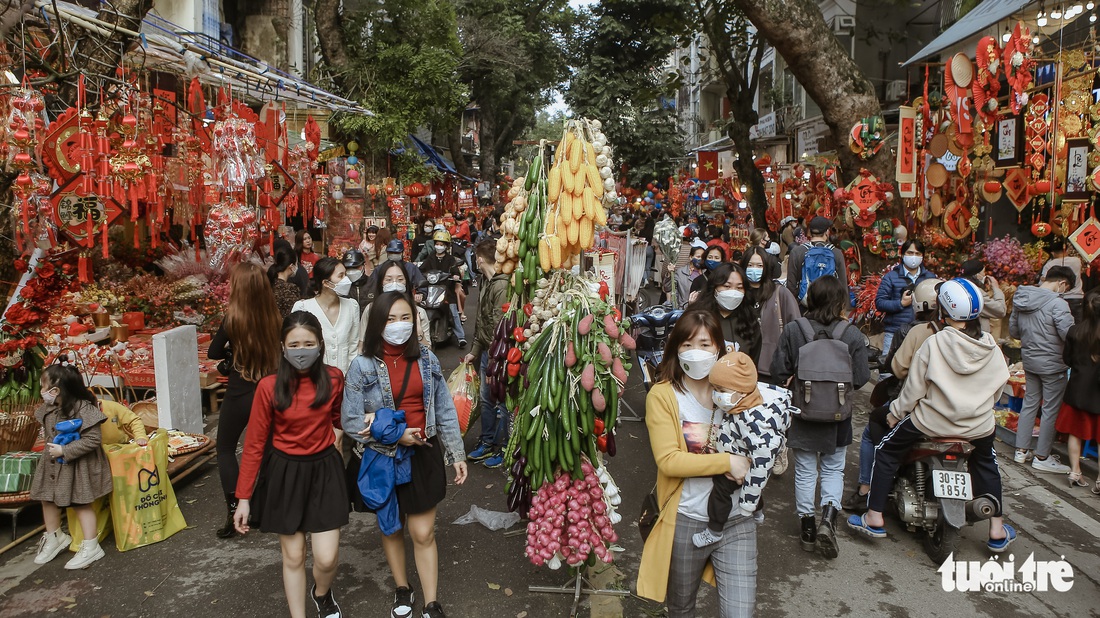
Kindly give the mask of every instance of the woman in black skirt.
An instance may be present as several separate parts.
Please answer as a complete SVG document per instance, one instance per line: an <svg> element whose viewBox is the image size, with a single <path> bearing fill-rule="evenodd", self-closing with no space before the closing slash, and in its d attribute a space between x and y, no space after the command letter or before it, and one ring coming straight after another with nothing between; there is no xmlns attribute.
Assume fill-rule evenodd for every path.
<svg viewBox="0 0 1100 618"><path fill-rule="evenodd" d="M283 356L276 375L263 378L257 385L236 493L239 502L234 518L235 528L243 535L255 524L261 531L278 534L282 551L284 588L292 618L305 618L306 575L305 571L306 533L310 533L314 559L313 572L315 583L310 595L321 617L340 617L340 609L330 588L336 574L340 528L348 523L348 497L342 459L334 444L333 427L339 428L344 381L340 369L323 364L324 346L320 322L310 312L293 312L283 321L282 336Z"/></svg>
<svg viewBox="0 0 1100 618"><path fill-rule="evenodd" d="M435 539L436 508L446 495L446 466L454 466L456 484L463 484L467 473L464 450L456 411L436 356L414 338L417 319L411 298L403 292L388 292L377 296L370 309L362 356L356 357L348 371L341 419L348 435L374 449L370 428L377 410L384 407L404 411L407 428L397 444L411 448L411 481L395 487L399 514L413 542L413 551L419 577L423 587L423 618L446 618L438 599L438 554ZM398 520L396 532L382 537L383 549L397 587L391 617L408 618L413 614L414 597L407 575L404 533Z"/></svg>
<svg viewBox="0 0 1100 618"><path fill-rule="evenodd" d="M237 500L234 494L238 481L239 469L236 452L238 444L248 424L258 380L275 372L279 363L279 333L282 320L271 285L264 271L259 265L244 261L233 268L230 278L230 297L223 322L211 341L208 353L208 359L222 361L218 369L228 369L228 383L219 411L217 446L219 475L227 504L227 514L224 525L215 532L219 538L231 538L235 536L233 517L237 507Z"/></svg>

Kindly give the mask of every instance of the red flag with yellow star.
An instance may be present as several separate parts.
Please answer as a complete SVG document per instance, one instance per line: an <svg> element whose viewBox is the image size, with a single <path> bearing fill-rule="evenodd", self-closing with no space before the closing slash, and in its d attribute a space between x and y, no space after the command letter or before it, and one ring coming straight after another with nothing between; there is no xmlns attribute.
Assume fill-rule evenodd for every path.
<svg viewBox="0 0 1100 618"><path fill-rule="evenodd" d="M717 180L719 176L718 161L718 153L715 151L701 151L697 153L698 162L697 173L697 178L702 181L710 181Z"/></svg>

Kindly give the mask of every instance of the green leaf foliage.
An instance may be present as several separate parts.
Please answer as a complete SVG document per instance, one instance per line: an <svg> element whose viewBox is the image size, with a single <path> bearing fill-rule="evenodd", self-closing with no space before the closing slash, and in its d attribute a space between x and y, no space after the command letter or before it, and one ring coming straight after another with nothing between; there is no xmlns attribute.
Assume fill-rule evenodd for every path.
<svg viewBox="0 0 1100 618"><path fill-rule="evenodd" d="M603 130L614 150L616 162L627 165L628 182L636 186L657 180L664 181L677 169L683 149L674 102L676 89L680 86L679 72L666 64L670 54L690 33L690 3L680 0L605 0L593 7L582 29L583 39L574 62L575 68L564 98L576 115L597 119L603 123Z"/></svg>
<svg viewBox="0 0 1100 618"><path fill-rule="evenodd" d="M368 146L385 151L421 127L449 127L455 124L468 98L468 90L458 76L462 55L453 3L446 0L388 0L383 3L357 3L357 9L343 12L341 27L349 62L347 66L327 67L331 78L345 96L356 99L375 116L340 114L332 120L341 131L366 141Z"/></svg>

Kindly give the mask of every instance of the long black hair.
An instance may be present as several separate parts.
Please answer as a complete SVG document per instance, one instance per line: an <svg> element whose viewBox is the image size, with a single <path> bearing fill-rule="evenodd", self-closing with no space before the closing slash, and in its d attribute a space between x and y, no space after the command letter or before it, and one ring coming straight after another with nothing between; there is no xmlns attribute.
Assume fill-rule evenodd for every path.
<svg viewBox="0 0 1100 618"><path fill-rule="evenodd" d="M76 410L80 401L85 401L94 405L98 403L96 397L86 386L80 373L73 365L54 364L47 367L43 373L52 388L56 387L59 391L57 402L61 408L61 416L65 418L72 418L76 416Z"/></svg>
<svg viewBox="0 0 1100 618"><path fill-rule="evenodd" d="M335 269L342 263L337 258L331 257L322 257L314 264L312 272L311 288L315 297L322 292L324 282L330 279Z"/></svg>
<svg viewBox="0 0 1100 618"><path fill-rule="evenodd" d="M827 326L839 320L844 309L849 304L849 296L845 285L839 278L830 276L823 276L814 280L807 291L806 298L807 311L803 315L808 319L823 325Z"/></svg>
<svg viewBox="0 0 1100 618"><path fill-rule="evenodd" d="M417 312L411 296L407 293L389 292L377 296L371 305L367 319L367 328L363 344L363 355L379 359L384 356L384 341L382 334L388 322L390 312L393 305L400 300L407 302L411 310L413 330L406 344L403 354L404 358L412 360L419 358L421 353L419 339L416 335L418 327L417 320Z"/></svg>
<svg viewBox="0 0 1100 618"><path fill-rule="evenodd" d="M383 294L383 281L387 273L391 268L396 267L400 270L406 281L406 286L405 293L411 296L413 293L412 283L410 278L402 263L390 260L386 260L379 265L376 269L377 275L373 292L375 299Z"/></svg>
<svg viewBox="0 0 1100 618"><path fill-rule="evenodd" d="M325 352L322 328L317 316L305 311L294 311L284 318L281 336L281 341L285 344L287 336L296 328L303 328L311 332L317 339L320 352L318 359L308 370L307 375L314 385L315 396L310 408L318 408L327 402L331 393L331 378L323 359ZM298 371L283 355L278 367L274 392L274 405L276 410L285 411L293 404L300 376Z"/></svg>
<svg viewBox="0 0 1100 618"><path fill-rule="evenodd" d="M1086 329L1084 340L1084 349L1094 362L1100 362L1100 289L1094 289L1085 295L1083 303L1083 318L1082 327Z"/></svg>
<svg viewBox="0 0 1100 618"><path fill-rule="evenodd" d="M747 280L744 272L737 263L725 262L706 274L706 286L700 293L695 303L689 306L693 309L697 308L711 311L720 321L724 319L731 322L733 334L741 345L743 351L756 350L758 357L761 341L761 335L759 325L759 314L747 300L747 295L738 307L731 311L729 316L722 317L722 309L715 297L719 287L725 284L735 271L741 279L743 286L747 288ZM754 363L760 360L753 358Z"/></svg>
<svg viewBox="0 0 1100 618"><path fill-rule="evenodd" d="M298 260L292 249L286 246L281 245L277 247L273 256L273 263L268 267L267 274L270 282L274 284L277 279L279 274L286 270L292 265L297 264Z"/></svg>
<svg viewBox="0 0 1100 618"><path fill-rule="evenodd" d="M761 247L757 246L750 246L744 252L740 264L743 271L747 271L749 262L754 255L760 255L762 262L763 274L762 274L759 287L753 287L746 277L744 284L746 296L745 300L756 306L761 305L772 297L777 287L772 276L778 266L774 257Z"/></svg>

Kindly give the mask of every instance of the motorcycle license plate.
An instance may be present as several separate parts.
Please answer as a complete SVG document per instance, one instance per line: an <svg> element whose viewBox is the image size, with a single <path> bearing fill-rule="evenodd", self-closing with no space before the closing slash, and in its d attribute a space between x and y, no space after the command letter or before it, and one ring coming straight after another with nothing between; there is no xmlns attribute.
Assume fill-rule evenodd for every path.
<svg viewBox="0 0 1100 618"><path fill-rule="evenodd" d="M942 470L932 470L932 478L934 495L938 498L943 498L967 500L972 500L971 481L970 474L965 472Z"/></svg>

